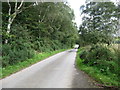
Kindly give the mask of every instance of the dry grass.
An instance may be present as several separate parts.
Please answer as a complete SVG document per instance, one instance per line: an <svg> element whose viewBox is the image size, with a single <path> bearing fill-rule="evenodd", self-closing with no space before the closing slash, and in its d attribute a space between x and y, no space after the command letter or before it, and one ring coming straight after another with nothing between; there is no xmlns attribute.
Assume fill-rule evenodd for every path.
<svg viewBox="0 0 120 90"><path fill-rule="evenodd" d="M120 44L112 44L111 46L115 49L120 50Z"/></svg>

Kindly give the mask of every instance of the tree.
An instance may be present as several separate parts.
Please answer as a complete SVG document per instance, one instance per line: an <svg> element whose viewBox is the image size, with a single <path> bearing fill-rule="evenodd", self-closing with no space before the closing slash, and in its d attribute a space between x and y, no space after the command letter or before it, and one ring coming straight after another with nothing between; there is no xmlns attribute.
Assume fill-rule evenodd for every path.
<svg viewBox="0 0 120 90"><path fill-rule="evenodd" d="M35 4L32 4L26 7L24 7L25 5L24 4L24 0L22 0L19 4L19 2L16 1L18 0L15 0L15 3L12 2L11 4L9 0L7 1L9 2L7 2L9 7L8 14L8 21L6 34L7 34L8 36L11 31L11 26L13 22L17 15L23 11L24 10L34 5ZM8 39L7 40L6 38L5 43L8 43ZM14 9L13 11L13 7L14 5Z"/></svg>
<svg viewBox="0 0 120 90"><path fill-rule="evenodd" d="M109 46L112 41L113 37L113 35L117 30L118 21L118 17L116 17L116 13L118 13L117 10L118 12L117 8L118 9L116 5L112 2L88 2L86 5L81 7L82 13L83 14L84 14L82 26L81 24L79 32L80 34L80 38L82 38L85 42L90 43L96 44L97 43L107 43Z"/></svg>
<svg viewBox="0 0 120 90"><path fill-rule="evenodd" d="M23 3L20 9L18 11L20 12L15 12L14 7L16 3L9 2L11 3L9 3L11 6L11 16L13 13L17 13L16 14L11 24L10 28L10 32L7 32L8 20L10 18L12 19L14 17L11 17L8 14L9 7L8 3L4 3L2 4L3 10L2 16L3 21L2 25L3 31L2 37L3 47L3 67L17 63L28 59L34 56L35 52L47 52L56 50L61 49L66 49L71 47L75 44L77 37L78 39L78 34L77 29L75 25L72 21L74 20L74 14L70 7L66 4L61 2L61 3L48 2L42 3L37 3L37 5L36 5L33 3L23 2ZM20 3L22 2L18 3L16 4L18 5L22 4Z"/></svg>

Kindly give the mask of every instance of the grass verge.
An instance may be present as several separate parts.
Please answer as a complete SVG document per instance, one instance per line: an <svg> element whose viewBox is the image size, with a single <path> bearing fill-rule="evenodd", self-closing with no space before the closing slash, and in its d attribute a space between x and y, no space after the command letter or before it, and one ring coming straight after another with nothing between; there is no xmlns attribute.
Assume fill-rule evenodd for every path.
<svg viewBox="0 0 120 90"><path fill-rule="evenodd" d="M63 50L59 50L50 52L45 52L37 54L32 58L24 61L22 62L16 63L15 65L11 65L4 68L1 68L0 69L2 69L2 73L1 71L2 74L0 78L4 78L10 75L23 69L27 67L40 61L46 58L48 58L48 57L58 53L66 50L67 49L61 49Z"/></svg>
<svg viewBox="0 0 120 90"><path fill-rule="evenodd" d="M99 83L104 85L105 86L114 86L118 87L119 83L118 77L116 76L112 73L108 74L110 75L105 75L102 73L100 71L97 67L91 66L86 65L81 62L83 61L80 57L79 59L79 55L83 49L79 49L77 55L76 60L76 64L77 68L85 72L96 81Z"/></svg>

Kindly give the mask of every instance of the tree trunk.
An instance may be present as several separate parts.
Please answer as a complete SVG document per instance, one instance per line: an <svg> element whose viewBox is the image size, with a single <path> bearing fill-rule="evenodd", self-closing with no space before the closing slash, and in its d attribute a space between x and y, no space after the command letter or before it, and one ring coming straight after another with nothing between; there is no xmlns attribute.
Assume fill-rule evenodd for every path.
<svg viewBox="0 0 120 90"><path fill-rule="evenodd" d="M16 0L15 7L15 11L12 15L11 12L12 8L11 7L10 1L8 0L9 12L8 11L9 16L7 28L7 30L6 34L9 35L11 31L11 26L14 20L15 19L19 9L22 7L23 3L24 0L22 0L20 5L19 6L18 8L17 5L17 0ZM6 45L8 42L8 38L6 38L5 41Z"/></svg>
<svg viewBox="0 0 120 90"><path fill-rule="evenodd" d="M13 21L15 18L17 14L16 11L13 15L13 17L9 17L7 28L7 32L5 32L9 35L11 31L11 26L13 22ZM6 45L8 43L8 39L6 39L5 41Z"/></svg>
<svg viewBox="0 0 120 90"><path fill-rule="evenodd" d="M13 23L9 22L7 28L7 34L9 34L10 33L11 25ZM6 39L5 41L6 45L8 43L8 39Z"/></svg>

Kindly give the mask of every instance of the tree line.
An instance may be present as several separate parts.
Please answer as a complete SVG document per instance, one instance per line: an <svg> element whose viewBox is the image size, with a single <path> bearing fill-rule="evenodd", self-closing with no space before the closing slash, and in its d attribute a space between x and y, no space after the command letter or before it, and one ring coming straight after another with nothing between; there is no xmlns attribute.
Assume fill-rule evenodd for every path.
<svg viewBox="0 0 120 90"><path fill-rule="evenodd" d="M59 2L60 3L50 2L42 2L36 3L30 2L3 2L2 5L2 22L3 20L2 27L2 55L3 61L2 59L3 67L4 67L15 64L15 63L23 61L33 57L36 53L40 52L40 53L44 52L55 51L55 50L71 48L75 43L77 38L78 38L78 33L77 28L75 23L73 23L74 17L74 13L67 3Z"/></svg>
<svg viewBox="0 0 120 90"><path fill-rule="evenodd" d="M120 16L119 11L120 13L119 5L115 4L112 2L90 2L86 3L86 5L81 6L81 14L84 16L82 20L83 20L82 24L79 29L80 37L80 41L83 43L80 43L84 45L88 44L92 44L103 43L108 45L112 44L115 38L115 35L119 29L118 28L119 23L118 21L120 20L118 20Z"/></svg>
<svg viewBox="0 0 120 90"><path fill-rule="evenodd" d="M119 81L120 83L119 75L120 77L120 66L119 68L120 62L120 54L119 45L115 45L119 47L114 48L115 43L116 39L119 40L119 38L116 34L118 33L119 27L120 9L120 5L116 3L110 2L91 2L87 1L85 5L81 6L80 10L82 15L83 15L82 24L80 25L79 32L79 36L78 43L82 46L85 48L80 49L78 53L78 56L79 58L77 62L78 62L78 66L82 66L80 67L96 79L96 81L98 81L103 84L107 87L116 86L118 87L120 85ZM85 68L86 67L88 68ZM93 71L90 71L91 70Z"/></svg>

